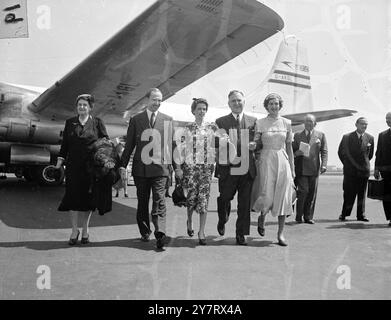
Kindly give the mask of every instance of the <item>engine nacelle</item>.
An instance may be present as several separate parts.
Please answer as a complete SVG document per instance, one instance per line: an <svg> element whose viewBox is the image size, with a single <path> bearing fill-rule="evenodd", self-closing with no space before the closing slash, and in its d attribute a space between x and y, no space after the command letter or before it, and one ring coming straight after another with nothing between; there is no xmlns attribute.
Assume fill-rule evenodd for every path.
<svg viewBox="0 0 391 320"><path fill-rule="evenodd" d="M56 145L61 144L62 137L61 136L61 128L57 125L50 126L48 125L43 125L37 122L30 121L22 122L11 120L7 122L0 122L0 141L14 142L25 143L31 143L52 145Z"/></svg>
<svg viewBox="0 0 391 320"><path fill-rule="evenodd" d="M54 163L59 153L60 147L59 145L43 145L27 144L4 142L0 142L0 162L4 165L14 165L18 166L23 165L44 165Z"/></svg>
<svg viewBox="0 0 391 320"><path fill-rule="evenodd" d="M60 150L60 145L46 145L26 144L6 142L0 142L0 172L13 173L19 178L23 177L28 181L36 181L43 185L54 186L60 185L64 179L64 166L57 170L53 164L55 163Z"/></svg>

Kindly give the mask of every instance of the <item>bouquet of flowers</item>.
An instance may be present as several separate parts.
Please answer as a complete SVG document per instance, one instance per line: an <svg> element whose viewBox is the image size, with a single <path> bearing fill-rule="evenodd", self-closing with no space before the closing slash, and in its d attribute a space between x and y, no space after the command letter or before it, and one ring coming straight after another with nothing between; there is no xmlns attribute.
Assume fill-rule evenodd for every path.
<svg viewBox="0 0 391 320"><path fill-rule="evenodd" d="M110 140L106 138L99 139L93 144L92 149L93 156L92 157L93 163L94 173L97 178L101 178L107 175L111 171L115 170L119 162L119 157L117 149L114 143Z"/></svg>

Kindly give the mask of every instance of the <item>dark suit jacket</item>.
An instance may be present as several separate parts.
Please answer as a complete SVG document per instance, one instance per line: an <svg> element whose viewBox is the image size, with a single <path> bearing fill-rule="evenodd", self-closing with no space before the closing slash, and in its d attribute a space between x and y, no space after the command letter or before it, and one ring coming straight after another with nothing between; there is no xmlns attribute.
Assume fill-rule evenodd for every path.
<svg viewBox="0 0 391 320"><path fill-rule="evenodd" d="M235 130L237 127L236 120L231 113L227 115L219 118L216 121L217 126L221 129L224 129L228 135L230 129ZM241 123L241 129L249 129L249 141L254 141L254 136L256 119L257 118L244 114ZM247 150L249 151L245 154L241 154L243 160L243 157L248 157L249 161L249 167L248 171L252 178L255 178L256 174L255 160L254 151ZM226 175L230 174L230 167L238 167L238 165L226 164L228 165L218 164L216 165L215 176L221 178ZM235 147L239 148L242 146L238 145Z"/></svg>
<svg viewBox="0 0 391 320"><path fill-rule="evenodd" d="M372 159L374 151L374 137L367 133L364 133L361 146L359 144L359 140L356 131L346 134L345 134L342 139L339 146L338 153L339 158L343 164L343 171L344 175L360 177L369 177L370 173L370 160Z"/></svg>
<svg viewBox="0 0 391 320"><path fill-rule="evenodd" d="M382 177L386 179L391 180L391 132L389 128L379 134L377 148L376 152L375 167L376 169L380 170Z"/></svg>
<svg viewBox="0 0 391 320"><path fill-rule="evenodd" d="M296 176L318 176L320 172L320 165L326 167L328 159L328 151L326 138L324 133L313 129L309 142L307 141L307 137L304 130L301 132L297 132L294 136L294 140L292 144L293 152L299 151L300 142L308 143L310 144L310 148L309 157L301 156L295 156L295 172Z"/></svg>
<svg viewBox="0 0 391 320"><path fill-rule="evenodd" d="M165 114L158 112L153 129L157 130L161 137L160 142L154 138L151 142L148 140L148 136L142 140L142 133L146 134L145 130L151 129L147 113L147 110L134 116L130 121L128 129L125 148L121 157L121 165L126 168L133 150L135 149L132 166L132 175L140 177L150 177L169 176L169 166L172 162L173 136L172 118ZM148 156L143 161L142 157L142 153L151 154L152 157ZM144 148L152 151L149 152L142 152ZM145 160L152 163L147 164L146 165Z"/></svg>

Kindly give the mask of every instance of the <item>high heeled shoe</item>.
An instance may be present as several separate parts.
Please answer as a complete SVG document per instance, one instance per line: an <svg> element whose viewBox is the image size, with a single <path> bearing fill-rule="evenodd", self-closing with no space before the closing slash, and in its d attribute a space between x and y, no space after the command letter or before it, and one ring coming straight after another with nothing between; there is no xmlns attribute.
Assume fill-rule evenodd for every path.
<svg viewBox="0 0 391 320"><path fill-rule="evenodd" d="M278 238L278 245L283 246L288 246L287 242L285 242L287 241L280 238Z"/></svg>
<svg viewBox="0 0 391 320"><path fill-rule="evenodd" d="M90 243L89 239L89 235L88 233L87 237L82 237L81 240L81 244L86 244Z"/></svg>
<svg viewBox="0 0 391 320"><path fill-rule="evenodd" d="M263 236L261 237L265 236L265 234L264 221L262 222L264 223L260 223L262 219L264 220L264 217L260 217L262 216L258 217L258 225L257 230L260 236Z"/></svg>
<svg viewBox="0 0 391 320"><path fill-rule="evenodd" d="M188 236L193 237L194 235L194 230L193 229L189 229L189 225L187 220L187 232Z"/></svg>
<svg viewBox="0 0 391 320"><path fill-rule="evenodd" d="M200 238L200 233L198 233L199 243L201 245L206 245L207 243L206 242L206 238Z"/></svg>
<svg viewBox="0 0 391 320"><path fill-rule="evenodd" d="M76 245L80 234L80 232L78 229L78 233L76 237L77 238L70 238L68 242L69 245L71 246Z"/></svg>

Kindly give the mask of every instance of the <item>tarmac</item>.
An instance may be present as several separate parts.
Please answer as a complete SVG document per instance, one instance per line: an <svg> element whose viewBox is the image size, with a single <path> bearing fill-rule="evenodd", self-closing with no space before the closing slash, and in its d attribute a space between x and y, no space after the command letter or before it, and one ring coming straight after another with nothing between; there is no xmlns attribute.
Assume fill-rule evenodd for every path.
<svg viewBox="0 0 391 320"><path fill-rule="evenodd" d="M348 221L342 222L338 220L342 205L342 176L321 176L319 186L314 225L294 223L294 215L287 219L285 231L288 247L282 247L277 244L277 218L267 215L265 237L260 237L257 232L257 214L251 213L251 230L247 246L236 245L235 238L236 210L232 211L224 237L217 234L217 184L213 182L206 228L207 246L200 246L197 239L198 217L194 216L195 237L191 238L186 233L186 209L173 206L172 200L167 197L167 232L169 242L163 251L156 250L154 239L147 243L140 241L136 218L137 199L134 186L128 187L129 198L120 197L114 199L112 212L102 216L93 214L90 225L90 244L72 247L67 244L70 234L69 214L57 212L57 208L64 191L64 187L43 187L15 178L0 181L0 299L102 299L161 300L232 299L237 300L286 299L370 299L391 299L391 230L385 218L381 202L367 198L366 213L371 222L360 222L355 219L355 207ZM231 206L236 208L236 199Z"/></svg>

